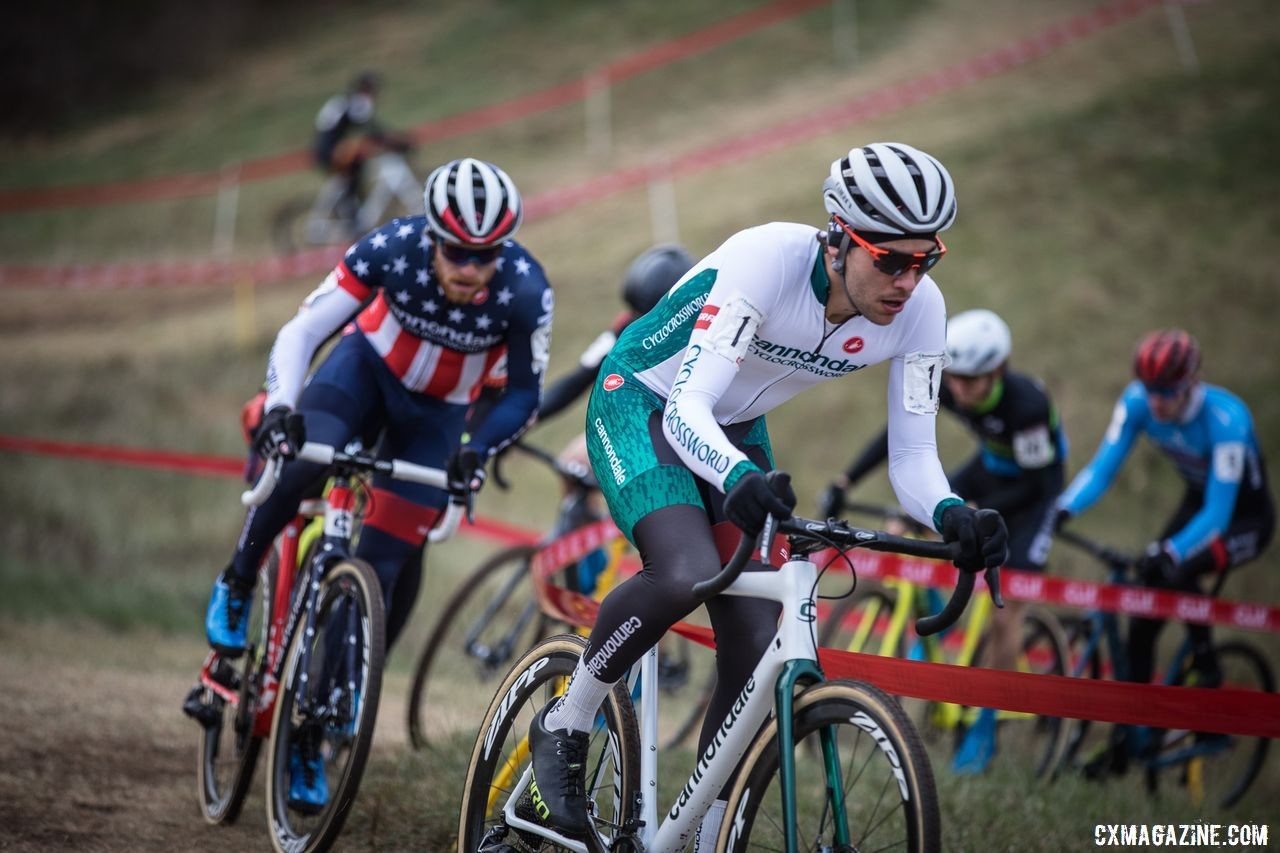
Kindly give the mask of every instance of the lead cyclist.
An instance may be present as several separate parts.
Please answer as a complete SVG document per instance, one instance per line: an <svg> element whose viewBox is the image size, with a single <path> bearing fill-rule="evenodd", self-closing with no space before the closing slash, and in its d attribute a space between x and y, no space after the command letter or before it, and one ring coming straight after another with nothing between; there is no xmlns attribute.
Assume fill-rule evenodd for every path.
<svg viewBox="0 0 1280 853"><path fill-rule="evenodd" d="M672 625L697 607L692 588L721 569L711 525L727 519L750 535L758 534L768 514L788 518L797 500L789 486L775 491L764 475L773 465L764 414L804 390L888 359L889 478L909 514L963 548L956 565L971 572L1002 564L1008 535L998 513L971 509L951 490L936 452L935 423L946 346L944 297L928 272L947 252L937 234L951 225L957 212L952 178L935 158L906 144L882 143L853 149L833 163L822 193L830 219L825 229L779 221L738 232L693 267L653 310L627 327L599 370L588 405L586 429L590 459L615 523L638 549L644 570L608 594L567 692L535 715L530 732L534 777L518 811L579 837L591 827L583 788L587 735L606 693ZM706 603L717 643L717 684L699 739L703 751L775 632L780 607L762 599L722 596ZM711 845L726 803L717 798L698 831L703 849Z"/></svg>

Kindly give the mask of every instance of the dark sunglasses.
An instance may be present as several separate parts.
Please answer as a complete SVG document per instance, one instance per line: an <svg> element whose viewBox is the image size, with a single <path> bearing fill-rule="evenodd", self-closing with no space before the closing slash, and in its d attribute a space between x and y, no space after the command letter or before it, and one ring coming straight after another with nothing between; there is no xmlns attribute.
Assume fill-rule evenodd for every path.
<svg viewBox="0 0 1280 853"><path fill-rule="evenodd" d="M1144 385L1145 392L1149 395L1165 400L1175 399L1186 391L1191 383L1183 383L1173 386L1162 386Z"/></svg>
<svg viewBox="0 0 1280 853"><path fill-rule="evenodd" d="M461 266L474 262L478 266L485 266L494 262L502 252L504 246L500 245L484 248L473 248L442 242L438 244L443 255L449 262Z"/></svg>
<svg viewBox="0 0 1280 853"><path fill-rule="evenodd" d="M906 253L875 246L857 235L839 217L833 217L845 233L859 246L871 255L873 266L882 273L894 277L899 276L911 269L919 269L922 274L933 268L942 258L947 250L941 240L936 238L938 247L931 252Z"/></svg>

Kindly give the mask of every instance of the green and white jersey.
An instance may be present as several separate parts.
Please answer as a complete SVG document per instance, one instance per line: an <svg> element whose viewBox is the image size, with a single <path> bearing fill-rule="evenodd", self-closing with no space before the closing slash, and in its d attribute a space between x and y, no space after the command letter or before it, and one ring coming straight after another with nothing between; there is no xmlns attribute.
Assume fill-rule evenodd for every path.
<svg viewBox="0 0 1280 853"><path fill-rule="evenodd" d="M890 359L889 406L890 476L899 499L912 516L930 526L936 505L953 495L936 455L935 424L942 369L945 365L946 306L937 285L925 275L898 316L885 327L858 316L837 325L825 319L829 282L815 228L794 223L772 223L738 232L691 269L653 309L624 330L609 358L612 365L664 399L664 434L689 469L724 492L753 465L725 437L721 426L755 419L808 388ZM827 434L839 437L839 425L832 423Z"/></svg>

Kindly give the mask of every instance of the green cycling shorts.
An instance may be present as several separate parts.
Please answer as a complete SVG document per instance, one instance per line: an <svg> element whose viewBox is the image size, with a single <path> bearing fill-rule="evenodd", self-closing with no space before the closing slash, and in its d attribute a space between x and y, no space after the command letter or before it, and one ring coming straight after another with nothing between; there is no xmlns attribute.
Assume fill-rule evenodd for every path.
<svg viewBox="0 0 1280 853"><path fill-rule="evenodd" d="M720 520L723 495L713 486L699 478L683 464L662 433L662 413L666 401L634 379L611 358L604 359L588 402L585 430L588 456L613 520L624 535L634 544L632 530L638 521L657 509L681 503L704 507L715 522ZM763 470L773 469L773 458L764 416L747 422L722 427L730 441Z"/></svg>

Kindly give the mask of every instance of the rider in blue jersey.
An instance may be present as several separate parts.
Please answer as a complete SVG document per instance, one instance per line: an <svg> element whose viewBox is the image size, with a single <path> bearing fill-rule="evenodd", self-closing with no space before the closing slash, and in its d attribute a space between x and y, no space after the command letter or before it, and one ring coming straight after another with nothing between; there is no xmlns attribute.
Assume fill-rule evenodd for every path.
<svg viewBox="0 0 1280 853"><path fill-rule="evenodd" d="M256 449L288 459L272 496L249 511L235 553L215 583L206 618L208 641L219 654L237 657L245 647L250 600L258 568L271 543L297 511L301 498L324 475L326 467L292 458L306 438L340 448L356 437L377 439L378 455L448 470L451 489L479 488L487 459L526 428L538 408L549 349L554 296L538 263L513 237L523 216L519 192L505 172L489 163L467 158L438 167L425 182L425 215L393 220L360 238L278 334L268 363L265 411L254 438ZM447 501L446 491L377 475L355 556L367 561L377 573L387 611L386 643L389 649L405 624L418 593L425 539ZM310 772L294 774L289 797L290 806L307 812L322 808L328 796L318 755L307 755L292 764ZM463 439L467 413L486 376L501 359L507 363L507 391L480 427ZM323 342L345 326L339 342L308 377L312 357Z"/></svg>
<svg viewBox="0 0 1280 853"><path fill-rule="evenodd" d="M1275 511L1250 412L1244 402L1226 389L1199 381L1200 349L1195 339L1183 330L1152 331L1140 341L1134 356L1135 380L1124 390L1096 456L1074 479L1058 501L1058 525L1088 509L1106 492L1140 433L1146 435L1174 463L1187 485L1183 500L1157 540L1151 543L1137 566L1142 581L1146 586L1200 594L1199 577L1222 572L1256 558L1273 537ZM1153 651L1164 620L1133 618L1129 629L1130 680L1148 683L1153 672ZM1208 625L1192 625L1190 631L1196 666L1209 687L1220 680Z"/></svg>

